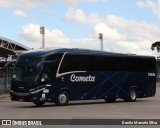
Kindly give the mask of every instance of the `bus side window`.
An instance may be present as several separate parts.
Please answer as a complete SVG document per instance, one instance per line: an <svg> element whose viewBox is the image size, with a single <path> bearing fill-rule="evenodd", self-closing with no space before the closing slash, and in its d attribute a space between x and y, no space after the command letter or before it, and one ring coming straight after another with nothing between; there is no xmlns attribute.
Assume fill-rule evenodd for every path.
<svg viewBox="0 0 160 128"><path fill-rule="evenodd" d="M47 73L42 73L41 82L49 82L49 78L50 79Z"/></svg>
<svg viewBox="0 0 160 128"><path fill-rule="evenodd" d="M43 67L40 81L44 83L49 83L51 80L51 76L50 67L47 63L46 65L43 65Z"/></svg>
<svg viewBox="0 0 160 128"><path fill-rule="evenodd" d="M94 65L95 69L93 70L98 71L110 71L110 58L109 57L105 58L102 56L96 56L95 59L94 63L95 61L95 67Z"/></svg>

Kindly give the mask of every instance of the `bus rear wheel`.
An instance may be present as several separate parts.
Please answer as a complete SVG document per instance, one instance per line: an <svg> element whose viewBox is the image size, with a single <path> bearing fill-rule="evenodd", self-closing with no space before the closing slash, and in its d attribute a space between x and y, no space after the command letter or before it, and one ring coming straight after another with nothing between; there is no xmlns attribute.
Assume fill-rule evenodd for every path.
<svg viewBox="0 0 160 128"><path fill-rule="evenodd" d="M132 102L136 101L137 97L137 91L135 89L131 89L130 93L128 98L124 99L124 101L131 102Z"/></svg>
<svg viewBox="0 0 160 128"><path fill-rule="evenodd" d="M58 96L57 101L54 103L59 106L64 106L68 104L69 100L69 94L68 93L64 91L65 92L61 92Z"/></svg>

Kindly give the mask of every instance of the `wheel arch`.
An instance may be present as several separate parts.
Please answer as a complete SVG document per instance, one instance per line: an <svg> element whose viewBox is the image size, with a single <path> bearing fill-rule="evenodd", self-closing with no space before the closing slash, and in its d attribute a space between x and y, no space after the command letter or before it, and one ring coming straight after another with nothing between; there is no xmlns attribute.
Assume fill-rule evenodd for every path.
<svg viewBox="0 0 160 128"><path fill-rule="evenodd" d="M71 94L71 90L69 88L65 87L63 88L61 88L60 92L67 92L70 97Z"/></svg>

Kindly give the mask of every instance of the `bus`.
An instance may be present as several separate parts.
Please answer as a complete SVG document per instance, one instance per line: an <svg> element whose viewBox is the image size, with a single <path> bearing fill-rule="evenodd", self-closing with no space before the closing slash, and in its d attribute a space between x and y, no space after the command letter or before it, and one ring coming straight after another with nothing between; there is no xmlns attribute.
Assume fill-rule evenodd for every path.
<svg viewBox="0 0 160 128"><path fill-rule="evenodd" d="M15 101L26 102L32 102L36 105L40 106L47 102L55 103L55 104L60 106L67 105L69 101L82 100L90 100L103 99L107 102L114 102L117 98L132 102L139 98L143 98L155 96L156 90L156 61L155 57L149 56L142 56L131 54L124 54L101 51L82 49L68 49L64 48L62 49L47 49L35 50L23 53L20 55L15 63L13 74L11 81L10 94L11 100Z"/></svg>

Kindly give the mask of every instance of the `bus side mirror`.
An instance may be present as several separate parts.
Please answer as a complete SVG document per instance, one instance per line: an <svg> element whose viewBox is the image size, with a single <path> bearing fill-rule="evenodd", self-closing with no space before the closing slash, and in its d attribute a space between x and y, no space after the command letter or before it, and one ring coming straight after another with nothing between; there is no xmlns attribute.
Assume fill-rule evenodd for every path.
<svg viewBox="0 0 160 128"><path fill-rule="evenodd" d="M10 61L6 63L3 68L3 72L6 72L9 66L16 63L16 61Z"/></svg>

